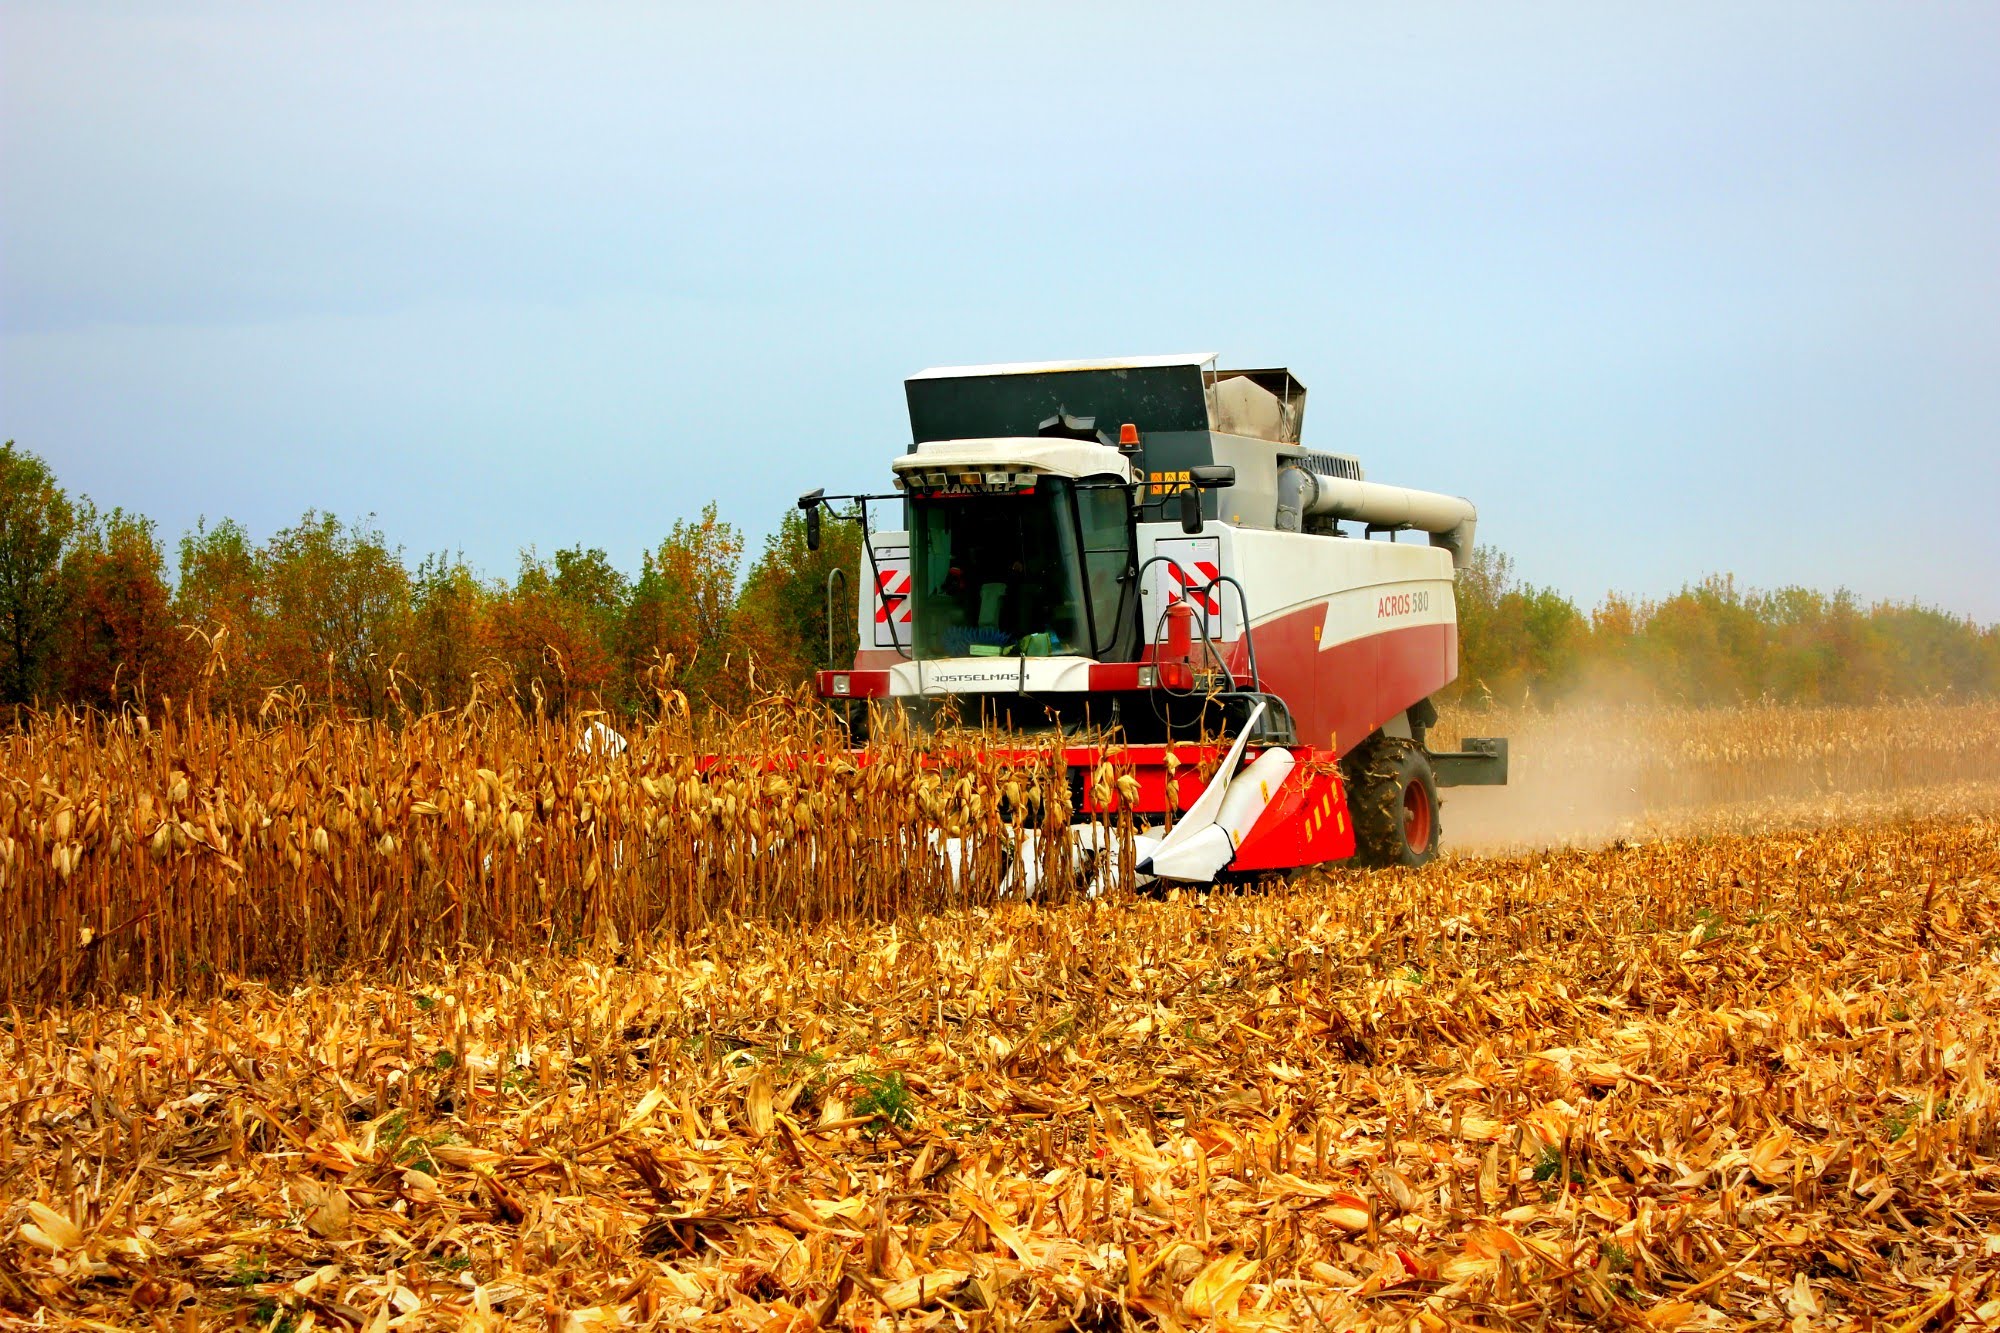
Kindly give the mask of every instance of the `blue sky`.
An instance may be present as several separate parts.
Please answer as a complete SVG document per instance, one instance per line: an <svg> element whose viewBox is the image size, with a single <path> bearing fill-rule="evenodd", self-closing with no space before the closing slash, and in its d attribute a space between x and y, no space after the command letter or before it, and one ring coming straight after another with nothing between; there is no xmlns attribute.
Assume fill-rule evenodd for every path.
<svg viewBox="0 0 2000 1333"><path fill-rule="evenodd" d="M1371 478L1467 494L1522 574L1592 603L1609 588L1657 596L1709 571L1926 602L2000 621L2000 6L1927 4L1418 5L402 6L21 4L0 2L0 433L45 456L73 490L155 516L170 540L201 517L235 516L260 537L314 507L375 519L412 554L457 549L490 574L512 573L521 546L600 545L624 566L708 498L757 535L803 490L879 488L907 435L900 379L924 365L1213 349L1235 364L1289 364L1312 389L1308 441L1360 454Z"/></svg>

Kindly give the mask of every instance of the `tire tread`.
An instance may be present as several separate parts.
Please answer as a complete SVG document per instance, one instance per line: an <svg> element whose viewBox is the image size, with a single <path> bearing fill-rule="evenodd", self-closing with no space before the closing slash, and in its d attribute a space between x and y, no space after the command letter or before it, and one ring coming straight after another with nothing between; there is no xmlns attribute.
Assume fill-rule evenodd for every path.
<svg viewBox="0 0 2000 1333"><path fill-rule="evenodd" d="M1422 747L1412 740L1377 734L1342 761L1348 784L1348 804L1356 835L1356 861L1370 867L1423 864L1435 856L1444 829L1435 784L1430 778L1428 760ZM1408 782L1424 780L1430 791L1432 806L1432 829L1429 852L1419 858L1411 853L1404 840L1403 795Z"/></svg>

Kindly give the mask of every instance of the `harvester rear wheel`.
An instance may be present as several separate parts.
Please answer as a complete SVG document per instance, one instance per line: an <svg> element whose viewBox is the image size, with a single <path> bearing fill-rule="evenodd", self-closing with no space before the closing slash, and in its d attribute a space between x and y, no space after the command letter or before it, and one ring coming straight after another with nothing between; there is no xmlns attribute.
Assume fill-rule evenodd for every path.
<svg viewBox="0 0 2000 1333"><path fill-rule="evenodd" d="M1356 834L1356 860L1371 866L1421 866L1436 856L1442 831L1437 790L1429 759L1422 748L1409 739L1379 736L1348 758L1349 805Z"/></svg>

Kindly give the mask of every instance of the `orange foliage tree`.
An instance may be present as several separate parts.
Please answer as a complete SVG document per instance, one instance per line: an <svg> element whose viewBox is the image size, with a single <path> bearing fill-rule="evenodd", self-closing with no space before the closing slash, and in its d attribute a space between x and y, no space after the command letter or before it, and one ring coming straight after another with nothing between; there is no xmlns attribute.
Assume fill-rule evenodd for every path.
<svg viewBox="0 0 2000 1333"><path fill-rule="evenodd" d="M1724 706L1756 700L1859 705L1889 699L2000 695L2000 629L1916 605L1889 603L1865 606L1846 590L1828 594L1791 586L1770 592L1744 591L1730 576L1711 576L1657 601L1608 596L1587 618L1561 594L1517 582L1507 557L1481 547L1457 583L1462 672L1449 694L1470 702L1555 702L1580 692L1627 701L1655 700L1699 706Z"/></svg>
<svg viewBox="0 0 2000 1333"><path fill-rule="evenodd" d="M492 617L498 593L482 581L462 558L438 553L424 559L413 574L408 638L401 674L415 690L415 697L405 701L422 711L437 711L468 700L483 669L497 664L490 649L493 638Z"/></svg>
<svg viewBox="0 0 2000 1333"><path fill-rule="evenodd" d="M737 612L739 638L774 686L796 685L808 679L813 671L851 663L854 650L855 572L859 565L860 529L855 523L835 522L824 523L820 550L807 549L804 517L796 509L787 511L777 531L767 537L764 550L746 577ZM835 569L846 575L834 588L832 649L829 653L828 578Z"/></svg>
<svg viewBox="0 0 2000 1333"><path fill-rule="evenodd" d="M557 714L579 707L602 707L616 698L619 673L612 642L622 615L626 583L601 551L572 548L558 552L553 562L540 561L532 551L524 552L515 584L492 599L485 621L486 643L510 679L523 708Z"/></svg>
<svg viewBox="0 0 2000 1333"><path fill-rule="evenodd" d="M396 661L406 642L410 604L409 576L398 552L388 547L380 531L357 524L344 524L332 515L309 511L296 526L280 530L265 544L258 559L263 665L273 684L303 684L333 707L365 717L381 717L389 711Z"/></svg>
<svg viewBox="0 0 2000 1333"><path fill-rule="evenodd" d="M254 708L260 699L265 676L259 656L262 620L258 604L261 579L258 553L243 526L225 518L211 528L204 519L180 539L179 575L170 612L175 623L201 657L200 696L208 706L225 711Z"/></svg>
<svg viewBox="0 0 2000 1333"><path fill-rule="evenodd" d="M187 638L174 624L164 556L151 522L114 509L109 515L88 517L63 564L67 608L58 654L63 696L70 702L111 710L135 702L157 712L169 698L179 696L192 673L193 661Z"/></svg>

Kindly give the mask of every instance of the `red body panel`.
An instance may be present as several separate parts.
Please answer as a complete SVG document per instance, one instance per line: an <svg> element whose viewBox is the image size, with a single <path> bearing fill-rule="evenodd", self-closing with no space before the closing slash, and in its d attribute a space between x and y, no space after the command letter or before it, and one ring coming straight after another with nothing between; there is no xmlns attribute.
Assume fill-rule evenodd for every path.
<svg viewBox="0 0 2000 1333"><path fill-rule="evenodd" d="M1283 787L1245 837L1228 869L1239 871L1283 870L1347 859L1356 848L1338 765L1324 757L1295 764Z"/></svg>
<svg viewBox="0 0 2000 1333"><path fill-rule="evenodd" d="M986 748L980 758L1032 768L1056 763L1082 777L1082 814L1100 815L1126 810L1133 815L1163 815L1187 811L1202 794L1225 752L1219 743L1043 749ZM1354 836L1336 756L1323 748L1291 747L1297 761L1282 787L1246 836L1229 870L1283 870L1340 860L1354 854ZM872 757L866 750L787 755L752 761L764 769L805 767L837 761L867 766ZM1137 799L1127 806L1115 780L1128 775L1138 783ZM711 754L697 762L704 773L741 759ZM1099 803L1097 774L1107 763L1111 769L1108 800ZM927 756L938 767L950 767L956 756L947 750ZM1245 766L1262 752L1262 748L1245 753Z"/></svg>
<svg viewBox="0 0 2000 1333"><path fill-rule="evenodd" d="M1345 859L1355 852L1355 837L1336 754L1321 747L1291 747L1297 761L1280 790L1249 831L1228 869L1250 871L1293 869ZM1095 776L1102 764L1110 763L1114 776L1132 776L1138 784L1138 798L1127 807L1135 815L1167 814L1170 794L1174 813L1188 811L1206 788L1223 750L1219 745L1172 746L1175 763L1170 773L1167 746L1075 747L1063 751L1065 765L1084 773L1082 810L1093 815L1118 811L1125 803L1112 782L1108 802L1098 802ZM1000 759L1034 763L1048 752L991 752ZM1242 764L1247 767L1263 750L1246 750Z"/></svg>
<svg viewBox="0 0 2000 1333"><path fill-rule="evenodd" d="M1166 813L1171 751L1175 810L1186 809L1197 798L1228 747L1218 743L1179 743L1172 745L1070 746L1059 749L994 746L981 747L975 754L942 749L923 755L924 763L946 769L963 757L1031 768L1052 766L1081 771L1085 774L1085 809L1092 813L1116 811L1122 806L1115 789L1115 778L1131 774L1140 784L1140 798L1130 809L1136 813ZM872 763L872 752L864 749L788 754L767 757L708 754L696 760L696 769L704 774L745 760L762 770L805 768L837 761L864 767ZM1115 790L1108 804L1098 807L1091 790L1098 769L1109 763Z"/></svg>
<svg viewBox="0 0 2000 1333"><path fill-rule="evenodd" d="M1388 630L1322 649L1319 643L1325 604L1316 604L1258 624L1253 628L1261 688L1282 698L1291 710L1301 743L1330 748L1344 755L1394 716L1448 684L1458 674L1456 625L1424 625ZM1240 640L1222 646L1233 676L1247 685L1250 672L1247 646Z"/></svg>

